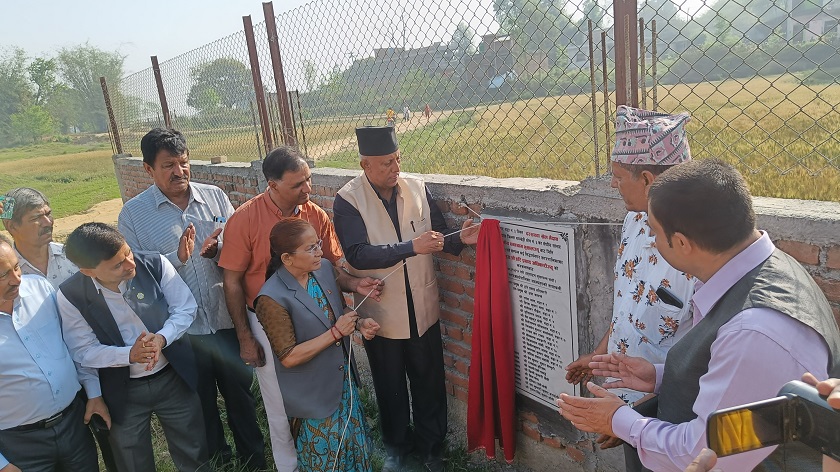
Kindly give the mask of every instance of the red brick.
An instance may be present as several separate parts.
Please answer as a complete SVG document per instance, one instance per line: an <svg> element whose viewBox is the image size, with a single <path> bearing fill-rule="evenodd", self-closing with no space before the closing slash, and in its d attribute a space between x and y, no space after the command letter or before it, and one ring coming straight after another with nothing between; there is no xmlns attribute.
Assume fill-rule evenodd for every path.
<svg viewBox="0 0 840 472"><path fill-rule="evenodd" d="M474 312L474 306L473 299L471 298L463 298L465 299L461 299L459 307L460 307L460 309L468 313L473 314Z"/></svg>
<svg viewBox="0 0 840 472"><path fill-rule="evenodd" d="M461 261L461 257L459 256L454 256L450 254L443 252L437 252L439 253L435 253L436 257L447 260L452 261Z"/></svg>
<svg viewBox="0 0 840 472"><path fill-rule="evenodd" d="M457 267L455 270L455 276L465 281L473 281L474 275L471 270L463 267Z"/></svg>
<svg viewBox="0 0 840 472"><path fill-rule="evenodd" d="M541 439L541 435L536 425L529 423L522 423L522 432L528 437L539 443Z"/></svg>
<svg viewBox="0 0 840 472"><path fill-rule="evenodd" d="M562 449L566 448L566 444L563 443L559 437L555 436L549 437L544 437L542 442L546 444L551 447L558 449Z"/></svg>
<svg viewBox="0 0 840 472"><path fill-rule="evenodd" d="M439 261L439 271L445 275L450 276L456 275L455 274L455 267L452 263L444 261Z"/></svg>
<svg viewBox="0 0 840 472"><path fill-rule="evenodd" d="M447 306L455 308L460 308L461 304L458 298L447 292L443 292L443 301ZM466 326L466 324L463 325Z"/></svg>
<svg viewBox="0 0 840 472"><path fill-rule="evenodd" d="M448 327L447 326L445 335L453 339L458 341L463 340L463 332L460 328L452 327ZM444 326L446 325L442 325L442 327Z"/></svg>
<svg viewBox="0 0 840 472"><path fill-rule="evenodd" d="M831 269L840 269L840 246L833 246L828 248L827 255L826 266Z"/></svg>
<svg viewBox="0 0 840 472"><path fill-rule="evenodd" d="M775 241L775 244L778 248L787 253L803 264L818 265L819 261L820 247L809 244L796 241L784 240Z"/></svg>
<svg viewBox="0 0 840 472"><path fill-rule="evenodd" d="M466 389L463 389L453 385L453 389L454 397L461 401L465 403L467 403L468 399L468 394Z"/></svg>
<svg viewBox="0 0 840 472"><path fill-rule="evenodd" d="M462 327L467 327L469 323L467 319L462 315L449 310L441 310L441 318L455 325Z"/></svg>
<svg viewBox="0 0 840 472"><path fill-rule="evenodd" d="M471 350L455 341L449 341L445 342L443 347L445 351L448 351L459 357L467 359L471 358Z"/></svg>
<svg viewBox="0 0 840 472"><path fill-rule="evenodd" d="M454 367L456 363L454 356L448 353L444 352L443 355L444 360L444 364L445 366Z"/></svg>
<svg viewBox="0 0 840 472"><path fill-rule="evenodd" d="M469 364L463 361L457 360L456 359L454 367L457 371L465 375L469 375Z"/></svg>
<svg viewBox="0 0 840 472"><path fill-rule="evenodd" d="M519 418L525 421L536 424L538 423L537 415L532 412L526 411L520 411L519 414Z"/></svg>
<svg viewBox="0 0 840 472"><path fill-rule="evenodd" d="M464 288L465 294L469 297L474 299L474 285L472 284L463 284Z"/></svg>
<svg viewBox="0 0 840 472"><path fill-rule="evenodd" d="M825 294L829 301L836 302L834 303L840 302L840 281L827 279L823 278L819 276L814 276L815 281Z"/></svg>
<svg viewBox="0 0 840 472"><path fill-rule="evenodd" d="M566 449L567 454L574 460L577 462L583 462L585 459L585 453L576 448L571 446L567 446Z"/></svg>
<svg viewBox="0 0 840 472"><path fill-rule="evenodd" d="M458 294L462 294L465 292L464 287L462 283L447 279L438 279L438 283L439 287L448 292Z"/></svg>
<svg viewBox="0 0 840 472"><path fill-rule="evenodd" d="M463 341L471 346L472 338L472 333L467 331L463 331Z"/></svg>
<svg viewBox="0 0 840 472"><path fill-rule="evenodd" d="M450 210L453 214L458 215L466 215L469 213L468 211L463 205L459 204L454 204L450 205Z"/></svg>
<svg viewBox="0 0 840 472"><path fill-rule="evenodd" d="M468 390L469 384L468 379L450 372L446 372L446 380L450 383L461 387Z"/></svg>
<svg viewBox="0 0 840 472"><path fill-rule="evenodd" d="M460 261L473 267L475 266L475 256L474 251L470 250L464 250L461 254L459 259Z"/></svg>

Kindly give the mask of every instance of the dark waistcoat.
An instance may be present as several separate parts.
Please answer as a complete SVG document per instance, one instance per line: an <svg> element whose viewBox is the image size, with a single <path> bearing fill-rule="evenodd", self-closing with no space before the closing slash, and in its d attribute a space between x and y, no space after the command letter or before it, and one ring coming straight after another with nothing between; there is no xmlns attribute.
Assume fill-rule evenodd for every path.
<svg viewBox="0 0 840 472"><path fill-rule="evenodd" d="M827 299L805 269L791 257L777 249L767 259L736 282L701 321L670 349L667 356L660 390L657 418L675 424L687 422L697 418L692 408L700 390L699 379L708 372L711 355L710 350L720 328L740 312L752 308L768 308L776 310L809 326L821 335L830 349L828 372L840 359L840 332ZM800 444L786 445L787 466L793 468L788 470L811 470L811 464L820 469L819 454L810 454L806 448ZM783 448L780 447L755 470L781 470ZM799 458L807 461L795 465ZM762 353L751 353L758 356Z"/></svg>
<svg viewBox="0 0 840 472"><path fill-rule="evenodd" d="M162 265L160 257L157 253L134 252L134 260L137 266L135 277L127 282L128 286L124 296L127 303L143 322L147 329L153 333L161 329L169 316L168 305L160 285L162 274ZM104 298L94 284L91 278L78 272L61 284L60 289L65 296L78 310L91 327L99 342L104 345L121 347L126 345ZM103 398L114 421L120 422L124 414L126 393L130 376L129 367L98 368ZM196 389L197 375L194 356L187 337L185 336L175 341L167 340L167 345L162 352L175 370L192 389Z"/></svg>

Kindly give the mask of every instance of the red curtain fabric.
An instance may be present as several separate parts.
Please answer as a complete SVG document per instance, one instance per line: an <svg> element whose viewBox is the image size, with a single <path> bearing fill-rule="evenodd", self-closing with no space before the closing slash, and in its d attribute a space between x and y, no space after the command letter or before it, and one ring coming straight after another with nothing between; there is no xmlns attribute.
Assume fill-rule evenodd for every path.
<svg viewBox="0 0 840 472"><path fill-rule="evenodd" d="M499 438L499 445L503 450L505 458L509 463L513 461L516 445L516 428L514 366L514 345L510 293L506 259L499 220L484 219L481 224L476 253L476 271L471 363L469 379L467 427L468 451L484 448L488 457L495 458L495 439Z"/></svg>

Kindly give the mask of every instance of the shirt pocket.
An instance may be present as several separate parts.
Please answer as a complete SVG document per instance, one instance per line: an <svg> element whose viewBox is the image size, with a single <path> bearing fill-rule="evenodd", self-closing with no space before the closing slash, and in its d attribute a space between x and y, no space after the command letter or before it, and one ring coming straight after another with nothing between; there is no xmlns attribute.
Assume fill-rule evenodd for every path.
<svg viewBox="0 0 840 472"><path fill-rule="evenodd" d="M61 334L60 323L54 313L50 311L39 310L29 323L27 327L31 337L34 341L38 352L50 359L64 359L68 354L67 348Z"/></svg>

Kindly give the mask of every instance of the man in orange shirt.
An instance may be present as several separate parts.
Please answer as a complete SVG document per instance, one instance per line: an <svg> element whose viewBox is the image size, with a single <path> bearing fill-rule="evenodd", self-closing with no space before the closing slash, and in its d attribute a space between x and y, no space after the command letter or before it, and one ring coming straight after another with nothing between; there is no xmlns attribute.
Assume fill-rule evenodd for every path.
<svg viewBox="0 0 840 472"><path fill-rule="evenodd" d="M322 244L323 256L340 268L344 256L333 225L326 212L308 199L311 192L311 173L307 163L296 149L282 145L267 155L262 166L267 185L266 191L247 201L236 210L225 225L223 249L218 265L224 269L224 290L227 307L232 319L240 345L240 356L246 364L255 366L265 409L273 412L269 417L269 430L275 464L279 472L297 470L296 453L288 423L285 419L285 409L275 372L274 362L270 347L268 340L253 310L253 302L266 279L266 271L270 256L269 234L274 225L283 217L295 217L307 220L315 229ZM366 295L372 292L371 298L379 299L381 281L371 278L357 278L337 269L337 280L341 289Z"/></svg>

